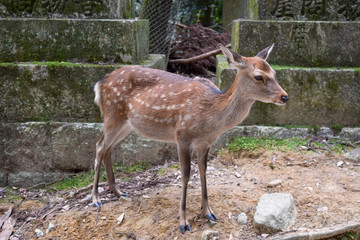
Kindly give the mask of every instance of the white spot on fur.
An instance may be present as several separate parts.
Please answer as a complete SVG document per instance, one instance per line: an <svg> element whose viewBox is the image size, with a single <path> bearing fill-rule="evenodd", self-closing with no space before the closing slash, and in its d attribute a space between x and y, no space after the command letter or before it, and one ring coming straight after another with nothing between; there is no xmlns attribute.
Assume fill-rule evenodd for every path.
<svg viewBox="0 0 360 240"><path fill-rule="evenodd" d="M107 100L107 105L110 106L111 105L111 101Z"/></svg>
<svg viewBox="0 0 360 240"><path fill-rule="evenodd" d="M159 97L164 98L166 97L165 94L163 94Z"/></svg>
<svg viewBox="0 0 360 240"><path fill-rule="evenodd" d="M120 92L117 92L117 96L120 96Z"/></svg>
<svg viewBox="0 0 360 240"><path fill-rule="evenodd" d="M144 104L147 106L145 107L150 107L150 104L148 103Z"/></svg>
<svg viewBox="0 0 360 240"><path fill-rule="evenodd" d="M129 107L130 110L134 108L133 107L131 103L130 102Z"/></svg>
<svg viewBox="0 0 360 240"><path fill-rule="evenodd" d="M191 120L189 119L191 118L190 115L186 115L184 118L185 121Z"/></svg>
<svg viewBox="0 0 360 240"><path fill-rule="evenodd" d="M110 87L112 84L112 82L110 82L109 85Z"/></svg>
<svg viewBox="0 0 360 240"><path fill-rule="evenodd" d="M114 92L117 92L117 88L115 86L113 89Z"/></svg>
<svg viewBox="0 0 360 240"><path fill-rule="evenodd" d="M126 89L126 86L123 86L123 90L126 91L127 87Z"/></svg>
<svg viewBox="0 0 360 240"><path fill-rule="evenodd" d="M157 110L161 109L160 108L159 106L153 106L152 109Z"/></svg>

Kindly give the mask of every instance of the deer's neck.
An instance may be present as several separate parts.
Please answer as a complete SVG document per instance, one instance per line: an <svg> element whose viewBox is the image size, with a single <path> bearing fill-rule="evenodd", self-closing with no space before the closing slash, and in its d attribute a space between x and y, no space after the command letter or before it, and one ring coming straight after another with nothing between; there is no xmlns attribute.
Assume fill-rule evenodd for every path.
<svg viewBox="0 0 360 240"><path fill-rule="evenodd" d="M222 128L225 130L229 129L241 123L248 115L252 105L256 101L248 97L246 93L245 88L241 82L242 74L238 72L234 81L232 85L226 93L219 98L217 104L221 110L221 114L224 119Z"/></svg>

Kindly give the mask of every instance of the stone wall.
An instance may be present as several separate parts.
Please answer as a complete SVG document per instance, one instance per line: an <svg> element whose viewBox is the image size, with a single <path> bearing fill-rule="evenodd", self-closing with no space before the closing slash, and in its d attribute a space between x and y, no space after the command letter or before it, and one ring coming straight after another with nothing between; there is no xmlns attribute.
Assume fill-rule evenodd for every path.
<svg viewBox="0 0 360 240"><path fill-rule="evenodd" d="M95 144L102 134L103 124L95 123L28 122L24 123L0 123L0 166L0 186L6 185L22 187L27 187L46 182L51 182L61 178L68 174L74 173L85 170L89 170L93 167L95 155ZM175 144L152 141L132 133L117 146L112 153L113 162L118 164L127 165L145 162L157 164L178 159ZM287 129L282 127L238 126L221 135L212 149L213 152L224 147L237 136L270 136L279 138L300 137L309 137L315 134L311 129L303 128ZM317 134L326 137L332 138L337 137L356 141L360 140L360 129L344 128L336 135L328 128L322 126Z"/></svg>
<svg viewBox="0 0 360 240"><path fill-rule="evenodd" d="M0 62L6 62L49 61L92 62L121 63L138 63L145 59L148 55L148 21L144 20L95 20L65 19L25 19L0 19Z"/></svg>
<svg viewBox="0 0 360 240"><path fill-rule="evenodd" d="M352 69L340 69L302 68L279 66L273 66L277 73L276 77L280 85L286 90L290 97L290 101L283 107L281 107L271 104L256 102L252 108L248 117L243 124L276 124L321 125L342 124L352 126L360 126L360 68ZM217 56L217 84L222 90L226 90L231 86L236 74L236 70L230 68L224 56ZM276 48L268 60L271 65L273 57L278 50Z"/></svg>
<svg viewBox="0 0 360 240"><path fill-rule="evenodd" d="M4 86L0 103L0 118L2 122L48 121L90 122L100 122L101 118L98 107L93 103L94 96L93 87L96 82L104 78L106 74L122 66L120 65L73 64L69 63L49 62L44 62L35 64L29 63L24 64L8 63L0 64L0 85ZM154 68L165 69L165 60L163 55L151 55L148 60L141 62L141 65Z"/></svg>
<svg viewBox="0 0 360 240"><path fill-rule="evenodd" d="M360 20L360 2L357 0L349 0L345 1L333 0L258 0L258 13L259 19L266 19L289 20L316 20L339 21L356 21Z"/></svg>
<svg viewBox="0 0 360 240"><path fill-rule="evenodd" d="M11 17L20 17L43 18L82 18L105 19L126 19L135 17L135 9L134 0L123 0L119 1L107 0L87 0L83 1L75 0L0 0L0 18Z"/></svg>
<svg viewBox="0 0 360 240"><path fill-rule="evenodd" d="M360 22L343 22L299 21L271 21L233 20L232 43L232 49L244 56L255 56L258 51L268 46L272 43L275 43L275 53L271 57L271 62L277 64L298 66L315 67L321 66L330 67L360 67Z"/></svg>

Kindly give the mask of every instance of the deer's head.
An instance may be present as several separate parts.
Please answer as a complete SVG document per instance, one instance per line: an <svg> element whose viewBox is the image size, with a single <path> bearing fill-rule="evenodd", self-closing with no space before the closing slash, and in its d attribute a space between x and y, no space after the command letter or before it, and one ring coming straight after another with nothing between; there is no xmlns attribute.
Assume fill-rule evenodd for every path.
<svg viewBox="0 0 360 240"><path fill-rule="evenodd" d="M254 57L246 57L242 56L235 52L223 46L219 46L224 54L225 55L230 66L237 68L238 72L236 79L238 86L236 87L242 90L242 94L246 94L247 97L251 99L269 103L274 103L280 105L284 105L289 99L288 95L281 86L277 83L276 78L276 73L267 62L266 60L268 57L274 46L274 44L266 48L261 51Z"/></svg>

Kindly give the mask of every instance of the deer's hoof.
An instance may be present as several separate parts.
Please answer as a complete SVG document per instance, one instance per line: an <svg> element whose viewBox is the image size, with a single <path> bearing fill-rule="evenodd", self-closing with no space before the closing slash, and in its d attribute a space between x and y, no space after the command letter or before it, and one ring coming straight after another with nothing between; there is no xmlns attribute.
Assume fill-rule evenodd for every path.
<svg viewBox="0 0 360 240"><path fill-rule="evenodd" d="M205 218L212 221L218 220L217 216L213 213L205 215Z"/></svg>
<svg viewBox="0 0 360 240"><path fill-rule="evenodd" d="M100 202L95 202L93 203L94 207L101 207L102 205L102 203Z"/></svg>
<svg viewBox="0 0 360 240"><path fill-rule="evenodd" d="M186 230L190 231L191 233L191 227L188 223L188 225L181 225L179 226L180 230L181 233L184 234Z"/></svg>

